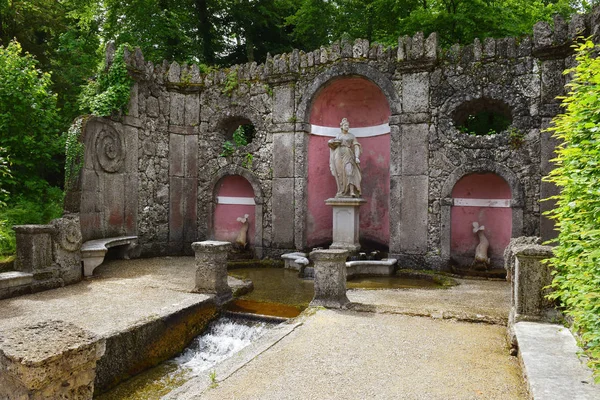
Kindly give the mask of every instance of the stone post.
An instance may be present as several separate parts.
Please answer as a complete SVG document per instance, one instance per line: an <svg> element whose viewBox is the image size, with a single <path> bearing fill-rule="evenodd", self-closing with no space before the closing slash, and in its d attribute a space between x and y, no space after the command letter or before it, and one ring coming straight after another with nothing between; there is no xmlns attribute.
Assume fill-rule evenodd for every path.
<svg viewBox="0 0 600 400"><path fill-rule="evenodd" d="M97 338L91 333L72 324L61 321L45 321L30 326L20 327L5 331L0 334L0 399L34 400L51 399L75 399L79 400L92 399L94 390L95 372L97 361L105 353L105 340Z"/></svg>
<svg viewBox="0 0 600 400"><path fill-rule="evenodd" d="M192 243L192 248L195 252L196 274L195 291L203 293L214 294L218 305L228 301L232 298L232 291L227 282L227 256L232 247L231 242L213 241L204 241L202 242L196 242Z"/></svg>
<svg viewBox="0 0 600 400"><path fill-rule="evenodd" d="M51 225L21 225L12 227L16 234L16 269L22 272L34 272L44 270L53 265L52 248L52 236L55 232L55 228Z"/></svg>
<svg viewBox="0 0 600 400"><path fill-rule="evenodd" d="M314 288L315 294L310 306L321 306L329 308L341 308L349 302L346 293L346 260L349 254L348 250L338 249L331 249L327 250L316 250L310 253L310 258L314 263L314 269L315 273L314 282Z"/></svg>
<svg viewBox="0 0 600 400"><path fill-rule="evenodd" d="M545 288L552 283L551 267L541 261L552 257L552 247L539 245L529 245L519 248L515 253L515 257L513 273L512 305L515 323L521 320L537 320L542 319L545 310L552 308L551 302L545 298L549 291Z"/></svg>

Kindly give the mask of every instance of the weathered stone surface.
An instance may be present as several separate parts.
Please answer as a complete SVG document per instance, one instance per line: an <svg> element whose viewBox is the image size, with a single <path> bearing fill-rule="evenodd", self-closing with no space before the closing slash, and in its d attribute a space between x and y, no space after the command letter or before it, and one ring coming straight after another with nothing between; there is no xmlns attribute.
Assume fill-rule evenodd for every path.
<svg viewBox="0 0 600 400"><path fill-rule="evenodd" d="M16 269L23 272L33 272L45 269L49 267L53 264L52 249L52 236L55 232L54 226L50 225L20 225L12 227L16 234L17 251L15 263Z"/></svg>
<svg viewBox="0 0 600 400"><path fill-rule="evenodd" d="M427 248L428 220L428 209L427 205L428 193L428 176L404 176L402 180L402 196L400 202L401 206L400 217L400 239L401 249L408 252L419 253L425 252Z"/></svg>
<svg viewBox="0 0 600 400"><path fill-rule="evenodd" d="M552 302L546 298L549 291L548 287L552 281L552 267L543 261L553 256L552 247L532 243L530 238L511 241L506 252L509 263L508 265L512 283L511 314L511 321L528 320L539 320L543 318L547 309L552 309Z"/></svg>
<svg viewBox="0 0 600 400"><path fill-rule="evenodd" d="M205 241L201 242L194 242L191 247L195 251L196 269L196 280L195 291L203 293L214 294L217 302L220 303L227 301L232 298L232 291L227 282L227 255L231 248L231 243L227 242L211 241Z"/></svg>
<svg viewBox="0 0 600 400"><path fill-rule="evenodd" d="M315 274L314 283L315 296L311 302L311 306L320 306L328 308L341 308L349 302L346 293L346 267L345 263L349 254L347 250L335 249L329 250L316 250L311 252L309 256L314 265Z"/></svg>
<svg viewBox="0 0 600 400"><path fill-rule="evenodd" d="M429 169L428 160L428 155L429 151L428 146L429 142L428 137L430 127L426 124L418 124L414 125L404 125L401 127L402 133L402 175L426 175Z"/></svg>
<svg viewBox="0 0 600 400"><path fill-rule="evenodd" d="M275 247L284 248L294 248L294 218L295 214L294 205L289 196L294 193L294 178L275 178L273 181L273 204L275 205L272 211L272 221L274 234L272 239L272 243Z"/></svg>
<svg viewBox="0 0 600 400"><path fill-rule="evenodd" d="M428 111L429 99L429 73L416 73L414 74L408 74L403 76L402 85L402 110L406 113L419 113Z"/></svg>
<svg viewBox="0 0 600 400"><path fill-rule="evenodd" d="M105 352L105 341L98 338L89 332L63 321L48 321L0 332L0 398L15 399L47 399L51 398L72 399L92 399L94 388L95 370L97 361Z"/></svg>

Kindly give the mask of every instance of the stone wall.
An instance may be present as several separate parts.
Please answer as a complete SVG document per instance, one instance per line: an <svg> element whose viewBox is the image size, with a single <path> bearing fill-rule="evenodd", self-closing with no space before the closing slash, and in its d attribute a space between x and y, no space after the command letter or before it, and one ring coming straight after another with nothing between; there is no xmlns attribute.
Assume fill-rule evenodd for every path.
<svg viewBox="0 0 600 400"><path fill-rule="evenodd" d="M121 234L138 234L143 256L163 254L190 254L192 241L211 239L215 186L224 175L241 175L250 182L255 190L257 254L272 255L306 247L307 159L311 104L321 89L336 78L355 76L366 78L377 85L388 100L391 112L390 211L390 252L405 266L444 268L449 258L451 192L455 183L467 173L494 172L506 180L512 191L513 236L540 235L545 239L553 236L552 225L541 216L540 199L552 194L556 188L540 180L550 169L555 142L543 130L560 110L556 96L564 93L565 76L561 72L574 63L570 44L578 34L597 34L600 26L599 8L589 15L575 15L568 25L558 16L552 29L547 23L536 24L533 37L477 40L469 45L442 51L438 46L436 34L399 38L397 47L389 48L363 40L337 42L308 53L299 50L267 58L264 64L249 63L201 74L197 66L146 62L139 50L125 56L135 82L127 117L96 119L85 128L86 159L81 181L81 221L84 239ZM511 129L491 136L471 136L460 132L455 125L458 111L471 104L478 107L486 102L502 103L512 114ZM252 123L257 128L255 140L228 156L221 156L223 143L241 121ZM97 145L111 139L124 150L120 163L115 161L113 148ZM515 143L513 135L523 138Z"/></svg>

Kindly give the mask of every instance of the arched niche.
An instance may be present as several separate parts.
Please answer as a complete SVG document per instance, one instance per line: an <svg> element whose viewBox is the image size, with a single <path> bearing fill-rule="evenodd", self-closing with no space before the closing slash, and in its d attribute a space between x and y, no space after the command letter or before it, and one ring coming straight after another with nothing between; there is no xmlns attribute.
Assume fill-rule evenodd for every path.
<svg viewBox="0 0 600 400"><path fill-rule="evenodd" d="M493 253L495 265L501 267L503 252L511 237L518 237L523 235L523 218L524 196L522 186L516 175L508 168L488 160L481 161L459 167L451 173L442 188L441 209L441 255L444 260L449 261L462 251L455 244L462 236L467 237L469 227L472 237L465 245L465 248L478 241L476 235L472 233L472 223L477 219L479 224L486 226L486 237L494 239L494 244L490 239L490 249ZM489 207L490 200L494 201L495 207ZM504 210L489 210L493 208L501 208ZM463 263L469 261L464 257ZM467 210L470 206L474 209Z"/></svg>
<svg viewBox="0 0 600 400"><path fill-rule="evenodd" d="M459 265L468 267L473 261L476 247L479 243L478 235L473 232L473 222L485 227L484 233L489 242L488 255L493 266L502 267L504 250L508 244L512 235L511 189L506 181L496 174L488 172L486 173L475 173L464 176L456 183L452 191L450 256L452 260Z"/></svg>
<svg viewBox="0 0 600 400"><path fill-rule="evenodd" d="M325 204L325 200L335 196L336 190L335 180L330 171L329 163L330 151L326 143L340 132L339 124L342 118L347 118L350 123L351 131L362 145L363 153L361 157L362 183L362 197L368 201L360 209L360 235L362 243L380 248L387 248L389 244L390 148L390 133L389 120L391 113L388 98L379 86L364 77L356 76L342 76L327 81L314 96L310 109L310 127L307 150L307 201L306 238L308 247L327 245L332 240L332 209Z"/></svg>
<svg viewBox="0 0 600 400"><path fill-rule="evenodd" d="M215 188L215 209L213 217L213 231L215 240L235 242L242 224L236 219L248 215L249 228L247 236L250 246L255 245L255 210L256 206L253 189L250 183L243 177L239 175L229 175L222 178L217 184Z"/></svg>
<svg viewBox="0 0 600 400"><path fill-rule="evenodd" d="M209 218L209 227L210 237L217 240L235 241L242 224L236 220L239 217L249 213L249 221L248 242L254 250L257 257L262 257L263 237L263 193L258 180L250 171L235 165L229 165L219 170L210 183L213 195Z"/></svg>

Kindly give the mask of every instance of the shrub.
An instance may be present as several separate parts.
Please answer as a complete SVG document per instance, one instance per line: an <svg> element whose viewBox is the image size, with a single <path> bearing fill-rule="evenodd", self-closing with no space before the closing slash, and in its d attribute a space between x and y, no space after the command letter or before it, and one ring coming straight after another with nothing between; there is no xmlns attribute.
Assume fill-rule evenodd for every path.
<svg viewBox="0 0 600 400"><path fill-rule="evenodd" d="M577 47L577 66L564 72L573 74L573 79L568 85L570 91L563 101L567 111L554 119L553 133L562 143L557 150L556 168L547 179L561 187L561 193L555 197L558 206L548 214L556 220L559 233L557 246L550 262L555 269L552 286L554 290L550 297L559 300L568 316L572 317L574 330L578 335L578 340L590 358L589 364L594 369L596 379L600 380L600 164L600 60L592 55L599 49L588 39Z"/></svg>
<svg viewBox="0 0 600 400"><path fill-rule="evenodd" d="M32 197L41 197L49 186L46 180L60 174L60 161L64 144L59 134L60 126L56 102L58 97L50 91L51 83L50 74L41 72L37 67L37 61L28 53L23 53L19 43L13 40L5 47L0 46L0 146L6 148L11 164L12 176L3 176L3 189L7 190L13 195L26 195Z"/></svg>

